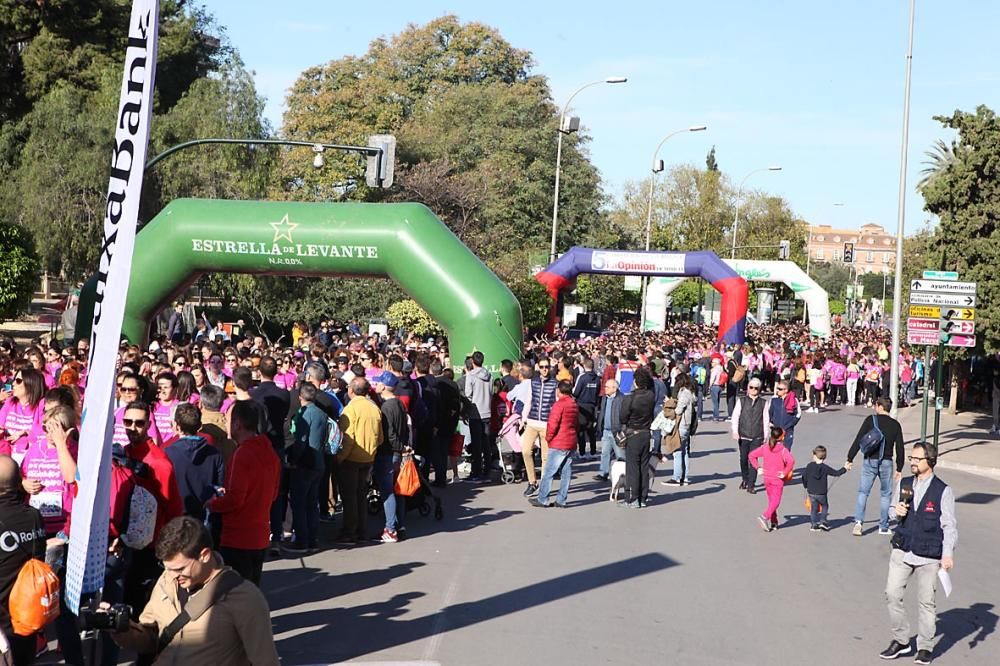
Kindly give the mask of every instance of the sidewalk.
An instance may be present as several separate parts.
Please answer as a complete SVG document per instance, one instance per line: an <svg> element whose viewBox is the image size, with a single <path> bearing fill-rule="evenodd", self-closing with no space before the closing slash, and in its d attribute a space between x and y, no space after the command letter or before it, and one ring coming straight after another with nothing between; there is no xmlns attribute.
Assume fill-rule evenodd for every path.
<svg viewBox="0 0 1000 666"><path fill-rule="evenodd" d="M951 416L946 409L941 411L938 467L980 475L1000 480L1000 436L989 433L992 423L992 415L985 412L965 411ZM899 415L907 445L911 445L920 439L921 403L917 403L911 407L900 410ZM934 409L932 400L928 410L927 441L933 442Z"/></svg>

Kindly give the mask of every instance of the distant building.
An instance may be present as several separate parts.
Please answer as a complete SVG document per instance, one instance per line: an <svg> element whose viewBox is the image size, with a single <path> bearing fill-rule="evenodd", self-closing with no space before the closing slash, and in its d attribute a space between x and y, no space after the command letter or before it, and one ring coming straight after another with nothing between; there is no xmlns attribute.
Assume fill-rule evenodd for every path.
<svg viewBox="0 0 1000 666"><path fill-rule="evenodd" d="M810 262L844 263L845 243L854 243L854 266L859 274L888 272L894 270L896 237L890 234L880 225L870 223L861 226L860 229L835 229L828 225L811 226L808 247Z"/></svg>

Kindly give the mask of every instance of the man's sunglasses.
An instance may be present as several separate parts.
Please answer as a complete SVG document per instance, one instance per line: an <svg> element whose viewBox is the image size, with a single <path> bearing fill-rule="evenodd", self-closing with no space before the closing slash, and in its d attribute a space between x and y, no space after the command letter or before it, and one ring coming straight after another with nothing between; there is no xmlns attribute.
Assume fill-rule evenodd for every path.
<svg viewBox="0 0 1000 666"><path fill-rule="evenodd" d="M123 393L137 393L138 391L138 387L119 387L119 390Z"/></svg>
<svg viewBox="0 0 1000 666"><path fill-rule="evenodd" d="M147 419L133 419L123 418L123 425L126 427L135 427L140 428L144 427L147 423Z"/></svg>

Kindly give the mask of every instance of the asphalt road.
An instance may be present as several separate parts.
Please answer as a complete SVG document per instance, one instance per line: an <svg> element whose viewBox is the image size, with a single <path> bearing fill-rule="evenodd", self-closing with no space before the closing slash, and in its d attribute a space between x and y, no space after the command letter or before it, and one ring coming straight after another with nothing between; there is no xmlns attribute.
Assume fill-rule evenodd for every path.
<svg viewBox="0 0 1000 666"><path fill-rule="evenodd" d="M842 477L830 491L832 533L810 532L799 479L786 487L779 530L763 533L756 520L767 499L739 491L738 459L726 424L704 423L693 443L692 486L679 488L661 486L671 467L660 468L649 507L634 511L610 504L606 486L592 480L597 460L575 465L569 509L533 509L520 494L524 486L454 484L443 491L445 520L408 514L409 538L405 542L330 549L302 559L279 559L266 564L264 578L279 651L285 664L355 662L424 662L450 665L532 663L576 664L679 663L690 665L829 664L874 664L891 639L883 594L889 551L888 537L877 535L877 489L870 499L865 537L850 535L859 468ZM943 471L940 476L956 490L959 537L951 598L938 591L939 635L935 656L942 663L994 666L1000 662L1000 638L996 634L1000 588L997 565L1000 560L1000 481ZM840 463L867 410L855 408L803 415L793 451L799 470L808 462L813 445L827 445L831 463ZM916 602L911 591L907 601L914 628Z"/></svg>

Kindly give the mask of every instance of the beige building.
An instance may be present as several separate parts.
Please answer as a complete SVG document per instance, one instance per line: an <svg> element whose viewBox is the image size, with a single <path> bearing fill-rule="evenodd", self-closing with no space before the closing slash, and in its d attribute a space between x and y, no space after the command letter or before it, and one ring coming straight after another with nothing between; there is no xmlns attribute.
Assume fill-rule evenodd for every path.
<svg viewBox="0 0 1000 666"><path fill-rule="evenodd" d="M888 272L894 269L895 259L895 236L890 234L880 225L870 223L861 226L860 229L836 229L828 225L811 226L808 247L810 262L842 263L844 259L845 243L854 243L854 265L859 274Z"/></svg>

